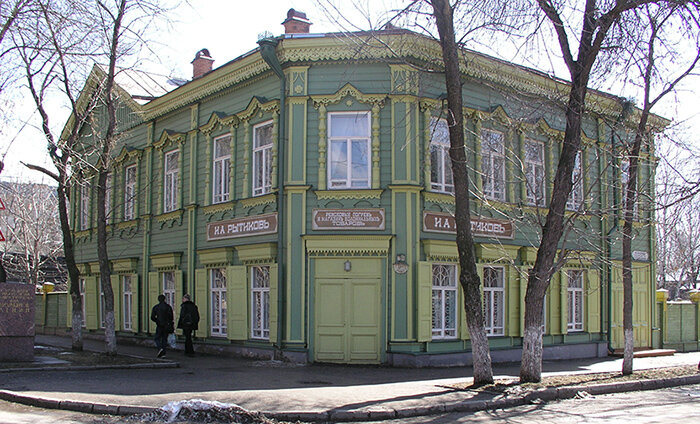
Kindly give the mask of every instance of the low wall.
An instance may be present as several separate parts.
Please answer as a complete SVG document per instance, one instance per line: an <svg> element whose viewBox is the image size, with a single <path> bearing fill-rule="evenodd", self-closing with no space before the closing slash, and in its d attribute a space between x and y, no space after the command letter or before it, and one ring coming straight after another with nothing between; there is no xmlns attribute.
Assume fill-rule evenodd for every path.
<svg viewBox="0 0 700 424"><path fill-rule="evenodd" d="M657 308L656 325L660 330L660 334L655 342L658 343L660 348L672 349L683 352L694 351L700 350L700 293L691 294L691 301L667 301L667 293L664 289L657 292Z"/></svg>

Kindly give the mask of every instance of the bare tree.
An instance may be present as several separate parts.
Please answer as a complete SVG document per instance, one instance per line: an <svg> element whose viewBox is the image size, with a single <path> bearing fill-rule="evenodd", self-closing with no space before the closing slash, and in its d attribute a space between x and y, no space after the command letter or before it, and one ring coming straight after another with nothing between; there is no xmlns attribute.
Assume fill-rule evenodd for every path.
<svg viewBox="0 0 700 424"><path fill-rule="evenodd" d="M42 268L50 264L55 264L62 251L61 237L59 230L57 200L55 187L42 184L19 183L1 182L0 187L0 195L4 200L7 212L0 217L0 222L5 230L6 241L4 245L4 251L3 260L5 268L16 270L23 280L36 285L42 283L44 279Z"/></svg>

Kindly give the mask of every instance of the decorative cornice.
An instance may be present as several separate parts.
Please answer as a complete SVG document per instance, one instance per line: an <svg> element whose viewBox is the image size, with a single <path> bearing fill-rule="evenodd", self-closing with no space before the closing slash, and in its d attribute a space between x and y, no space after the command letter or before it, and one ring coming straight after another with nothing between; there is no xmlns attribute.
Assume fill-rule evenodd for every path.
<svg viewBox="0 0 700 424"><path fill-rule="evenodd" d="M276 202L276 194L273 192L262 196L252 197L244 199L239 200L239 204L243 207L247 208L254 207L262 205L273 204Z"/></svg>
<svg viewBox="0 0 700 424"><path fill-rule="evenodd" d="M220 127L225 128L238 125L240 121L237 115L227 115L223 113L219 112L213 112L208 120L207 124L203 125L199 128L205 135L209 135L212 131Z"/></svg>
<svg viewBox="0 0 700 424"><path fill-rule="evenodd" d="M186 133L172 131L167 129L162 132L161 136L158 141L154 142L153 147L157 149L163 149L167 145L173 143L177 143L184 144L186 140Z"/></svg>
<svg viewBox="0 0 700 424"><path fill-rule="evenodd" d="M123 146L119 154L113 159L115 165L121 164L127 161L137 160L141 158L143 154L144 150L135 148L128 146Z"/></svg>
<svg viewBox="0 0 700 424"><path fill-rule="evenodd" d="M307 254L321 256L384 256L388 254L390 241L393 236L389 235L385 236L351 235L344 235L320 236L308 235L303 237L306 247Z"/></svg>
<svg viewBox="0 0 700 424"><path fill-rule="evenodd" d="M119 230L124 230L138 227L139 220L138 218L127 221L123 221L116 224L116 229Z"/></svg>
<svg viewBox="0 0 700 424"><path fill-rule="evenodd" d="M380 199L383 189L364 189L362 190L316 190L314 192L318 200L331 200L352 199L356 200L369 199Z"/></svg>
<svg viewBox="0 0 700 424"><path fill-rule="evenodd" d="M277 253L277 243L257 243L259 244L245 245L240 245L235 247L238 254L239 260L245 264L258 264L274 262L276 261Z"/></svg>
<svg viewBox="0 0 700 424"><path fill-rule="evenodd" d="M365 94L356 88L352 84L348 83L334 94L321 96L312 96L311 98L316 109L317 109L322 105L327 106L330 104L335 104L340 102L344 98L348 96L352 97L361 102L364 103L375 105L382 107L387 97L387 94Z"/></svg>
<svg viewBox="0 0 700 424"><path fill-rule="evenodd" d="M241 121L249 121L258 111L267 112L272 112L279 113L279 100L275 100L267 101L267 99L255 96L254 96L249 103L247 107L242 111L234 115Z"/></svg>
<svg viewBox="0 0 700 424"><path fill-rule="evenodd" d="M202 208L202 212L206 215L212 215L221 212L230 211L234 210L235 202L231 201L215 204L209 205Z"/></svg>
<svg viewBox="0 0 700 424"><path fill-rule="evenodd" d="M423 195L424 202L428 202L441 204L448 205L455 205L455 199L453 194L425 191Z"/></svg>
<svg viewBox="0 0 700 424"><path fill-rule="evenodd" d="M162 228L167 225L171 227L176 223L181 226L184 213L184 209L180 209L159 215L155 217L156 222L160 224Z"/></svg>

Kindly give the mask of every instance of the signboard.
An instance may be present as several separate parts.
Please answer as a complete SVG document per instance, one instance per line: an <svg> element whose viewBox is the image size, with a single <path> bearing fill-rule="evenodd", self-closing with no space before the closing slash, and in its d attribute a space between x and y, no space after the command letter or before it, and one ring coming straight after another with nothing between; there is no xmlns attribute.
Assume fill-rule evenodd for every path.
<svg viewBox="0 0 700 424"><path fill-rule="evenodd" d="M509 221L490 218L475 217L471 217L471 231L474 236L491 237L509 239L514 238L514 228L513 223ZM451 214L434 212L424 212L423 223L423 230L427 232L447 233L456 234L456 223L454 218Z"/></svg>
<svg viewBox="0 0 700 424"><path fill-rule="evenodd" d="M277 213L260 215L210 223L207 224L207 240L210 241L242 237L276 233L278 224Z"/></svg>
<svg viewBox="0 0 700 424"><path fill-rule="evenodd" d="M644 251L632 251L632 257L634 260L641 261L647 261L649 260L649 256L648 252Z"/></svg>
<svg viewBox="0 0 700 424"><path fill-rule="evenodd" d="M312 209L312 230L385 230L385 211L381 208L373 209Z"/></svg>

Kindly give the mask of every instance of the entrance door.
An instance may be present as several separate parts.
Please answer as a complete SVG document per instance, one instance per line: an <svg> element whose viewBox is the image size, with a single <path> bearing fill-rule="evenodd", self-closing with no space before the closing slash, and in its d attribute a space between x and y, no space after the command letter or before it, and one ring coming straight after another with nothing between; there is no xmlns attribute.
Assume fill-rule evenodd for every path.
<svg viewBox="0 0 700 424"><path fill-rule="evenodd" d="M363 259L351 259L351 271L343 272L345 259L327 259L317 260L315 287L315 327L314 360L321 362L354 363L379 363L380 359L381 267L381 260Z"/></svg>

